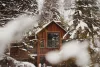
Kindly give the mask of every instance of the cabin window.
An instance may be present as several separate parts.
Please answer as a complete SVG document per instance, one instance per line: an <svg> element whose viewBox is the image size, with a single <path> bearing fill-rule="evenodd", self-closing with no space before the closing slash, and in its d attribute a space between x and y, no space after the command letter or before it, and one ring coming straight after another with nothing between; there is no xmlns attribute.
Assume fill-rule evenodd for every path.
<svg viewBox="0 0 100 67"><path fill-rule="evenodd" d="M59 46L59 32L48 32L47 35L48 35L47 38L47 47L51 47L54 48Z"/></svg>
<svg viewBox="0 0 100 67"><path fill-rule="evenodd" d="M41 40L40 41L40 48L44 48L44 39L43 39Z"/></svg>

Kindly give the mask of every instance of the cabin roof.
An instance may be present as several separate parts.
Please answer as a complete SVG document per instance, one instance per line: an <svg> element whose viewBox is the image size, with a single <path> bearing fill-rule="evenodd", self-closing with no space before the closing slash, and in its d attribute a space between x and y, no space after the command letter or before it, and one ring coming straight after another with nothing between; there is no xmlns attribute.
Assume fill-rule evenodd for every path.
<svg viewBox="0 0 100 67"><path fill-rule="evenodd" d="M35 33L36 34L37 34L45 28L52 23L54 23L61 28L66 32L66 30L60 25L61 21L53 21L48 23L44 25L43 26L43 27L38 29Z"/></svg>

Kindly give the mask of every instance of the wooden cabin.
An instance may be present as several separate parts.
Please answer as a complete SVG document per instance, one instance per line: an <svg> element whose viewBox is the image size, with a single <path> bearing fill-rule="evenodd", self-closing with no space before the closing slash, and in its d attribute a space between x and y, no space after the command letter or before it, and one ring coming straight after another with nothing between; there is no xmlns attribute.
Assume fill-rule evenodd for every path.
<svg viewBox="0 0 100 67"><path fill-rule="evenodd" d="M20 54L23 54L23 55L20 55L20 57L22 57L23 55L26 55L25 58L26 56L29 57L26 55L27 54L34 57L35 58L35 63L34 63L36 65L36 67L39 67L40 62L43 65L45 62L46 66L50 66L50 64L46 61L46 59L45 59L45 55L48 52L53 50L59 50L62 45L62 42L64 40L63 36L66 34L66 30L62 27L62 25L60 25L61 23L60 21L52 21L52 22L50 22L44 25L44 24L42 28L40 28L35 32L35 37L34 36L30 36L28 38L34 41L35 43L33 43L34 47L32 51L31 54L29 54L26 52L26 54L20 53ZM14 50L18 51L16 49L14 49L14 47L13 48L11 48L11 53L10 53L12 57L15 57L16 58L15 54L16 55L15 53L17 52L14 52ZM19 58L20 60L21 58ZM68 36L67 36L68 39ZM16 47L15 47L16 48ZM19 48L18 48L19 49ZM14 53L14 54L13 53ZM18 56L18 55L17 55ZM18 58L17 59L18 59Z"/></svg>
<svg viewBox="0 0 100 67"><path fill-rule="evenodd" d="M57 22L53 21L49 23L47 23L47 24L42 27L44 28L42 28L37 31L36 32L36 36L38 41L37 46L38 44L37 49L37 63L39 66L39 63L44 64L45 63L47 67L49 64L45 59L45 54L50 51L55 50L61 49L59 48L62 46L63 36L65 35L66 31L59 23L62 23L58 21Z"/></svg>

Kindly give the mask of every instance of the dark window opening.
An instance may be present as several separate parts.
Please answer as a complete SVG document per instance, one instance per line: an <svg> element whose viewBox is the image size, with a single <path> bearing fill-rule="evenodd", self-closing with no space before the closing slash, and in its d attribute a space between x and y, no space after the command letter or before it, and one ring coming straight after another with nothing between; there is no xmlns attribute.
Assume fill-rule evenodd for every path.
<svg viewBox="0 0 100 67"><path fill-rule="evenodd" d="M59 46L59 32L48 32L47 36L48 34L47 39L47 47L51 47L54 48Z"/></svg>

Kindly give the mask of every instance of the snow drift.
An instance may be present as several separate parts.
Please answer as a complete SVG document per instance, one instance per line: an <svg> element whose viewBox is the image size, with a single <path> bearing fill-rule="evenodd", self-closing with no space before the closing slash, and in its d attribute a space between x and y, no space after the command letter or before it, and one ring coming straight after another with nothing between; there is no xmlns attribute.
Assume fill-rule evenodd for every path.
<svg viewBox="0 0 100 67"><path fill-rule="evenodd" d="M14 67L37 67L35 65L29 62L19 61L18 61L15 59L11 57L7 56L6 56L8 61L12 62L13 65L14 63ZM10 62L10 64L11 64L11 63Z"/></svg>
<svg viewBox="0 0 100 67"><path fill-rule="evenodd" d="M27 62L19 62L21 63L17 63L16 66L17 67L34 67L36 66L31 63Z"/></svg>

